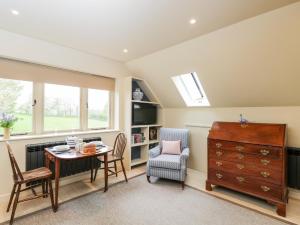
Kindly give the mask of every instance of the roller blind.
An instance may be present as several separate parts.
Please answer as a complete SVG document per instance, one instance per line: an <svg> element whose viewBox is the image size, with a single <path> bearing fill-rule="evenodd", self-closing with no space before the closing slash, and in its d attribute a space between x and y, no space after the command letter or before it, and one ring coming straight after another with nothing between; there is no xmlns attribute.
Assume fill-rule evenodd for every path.
<svg viewBox="0 0 300 225"><path fill-rule="evenodd" d="M21 80L40 82L47 83L66 85L88 88L101 89L106 90L113 91L115 86L115 80L112 78L74 71L36 64L2 58L0 58L0 77L3 78Z"/></svg>

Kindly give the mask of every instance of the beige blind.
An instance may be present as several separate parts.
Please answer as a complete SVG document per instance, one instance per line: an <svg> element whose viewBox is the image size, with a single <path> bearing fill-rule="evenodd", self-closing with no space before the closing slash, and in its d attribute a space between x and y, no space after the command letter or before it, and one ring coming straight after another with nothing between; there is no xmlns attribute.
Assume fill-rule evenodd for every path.
<svg viewBox="0 0 300 225"><path fill-rule="evenodd" d="M47 66L19 61L2 58L0 58L0 77L3 78L21 80L49 83L74 86L88 88L101 89L106 90L113 91L115 86L115 79L111 78L79 72Z"/></svg>

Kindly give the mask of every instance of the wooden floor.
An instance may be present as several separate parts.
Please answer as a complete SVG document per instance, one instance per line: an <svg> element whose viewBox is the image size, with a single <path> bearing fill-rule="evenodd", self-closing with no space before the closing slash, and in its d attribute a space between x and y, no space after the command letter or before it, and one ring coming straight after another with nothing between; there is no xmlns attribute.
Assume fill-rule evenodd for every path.
<svg viewBox="0 0 300 225"><path fill-rule="evenodd" d="M189 169L186 184L191 187L217 197L234 203L239 205L259 212L272 217L294 224L300 224L300 201L292 198L289 199L289 203L287 207L287 217L285 218L276 215L275 208L265 202L265 201L222 188L217 187L211 192L207 192L205 189L206 174L193 170ZM97 180L91 185L88 175L87 178L70 184L63 185L60 189L59 202L62 203L95 191L102 189L104 186L104 181L103 176L98 176ZM17 209L16 216L17 217L33 213L39 210L50 207L49 198L45 199L39 199L19 204ZM7 202L0 202L0 223L2 223L9 220L10 213L6 213ZM145 165L143 166L136 167L126 175L131 178L145 173ZM119 182L121 182L125 179L121 173L117 177L113 176L109 176L109 186Z"/></svg>

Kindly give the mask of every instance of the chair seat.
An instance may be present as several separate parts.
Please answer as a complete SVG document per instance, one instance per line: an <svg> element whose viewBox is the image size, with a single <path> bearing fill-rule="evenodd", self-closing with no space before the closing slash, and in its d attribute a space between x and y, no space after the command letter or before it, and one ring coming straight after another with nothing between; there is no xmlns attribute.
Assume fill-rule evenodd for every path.
<svg viewBox="0 0 300 225"><path fill-rule="evenodd" d="M116 156L111 154L112 153L108 154L108 163L116 161L123 159L121 158ZM104 163L104 156L100 156L99 158L98 156L98 160L103 163Z"/></svg>
<svg viewBox="0 0 300 225"><path fill-rule="evenodd" d="M180 155L174 155L162 154L154 158L150 158L149 161L149 166L152 167L164 168L171 169L180 170Z"/></svg>
<svg viewBox="0 0 300 225"><path fill-rule="evenodd" d="M49 169L45 167L41 167L36 169L24 172L22 172L22 175L24 179L23 181L22 180L18 180L18 182L25 182L29 182L44 179L49 178L52 174L52 173Z"/></svg>

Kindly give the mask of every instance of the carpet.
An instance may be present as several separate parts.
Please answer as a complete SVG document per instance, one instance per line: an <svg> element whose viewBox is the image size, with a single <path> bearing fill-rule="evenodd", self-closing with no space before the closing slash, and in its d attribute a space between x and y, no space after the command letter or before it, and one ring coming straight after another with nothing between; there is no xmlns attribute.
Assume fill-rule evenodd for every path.
<svg viewBox="0 0 300 225"><path fill-rule="evenodd" d="M145 175L130 179L128 183L119 183L110 187L107 193L100 192L96 192L65 203L61 204L57 213L53 213L51 209L47 209L15 220L15 225L53 225L57 224L62 225L164 225L264 225L285 225L285 223L217 198L191 188L187 187L182 191L180 183L164 180L158 180L152 184L147 183Z"/></svg>

